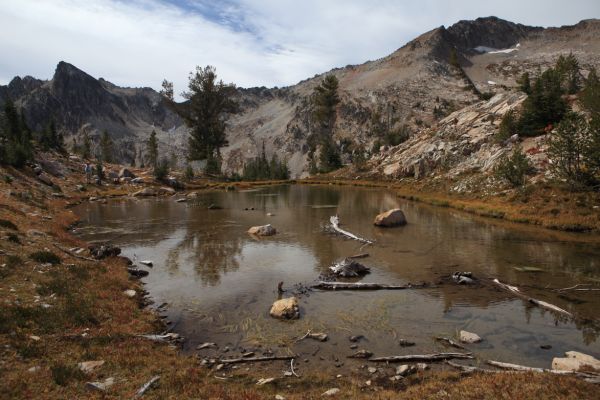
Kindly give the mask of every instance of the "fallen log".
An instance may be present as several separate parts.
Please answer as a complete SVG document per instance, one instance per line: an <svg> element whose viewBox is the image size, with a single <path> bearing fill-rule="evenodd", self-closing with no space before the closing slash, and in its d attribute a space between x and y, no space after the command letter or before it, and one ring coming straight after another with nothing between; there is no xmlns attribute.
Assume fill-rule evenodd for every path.
<svg viewBox="0 0 600 400"><path fill-rule="evenodd" d="M549 303L539 300L530 297L521 292L518 287L517 287L502 283L498 279L494 279L493 282L502 288L510 292L524 300L539 307L573 318L573 315L569 312L559 307Z"/></svg>
<svg viewBox="0 0 600 400"><path fill-rule="evenodd" d="M331 282L321 281L311 287L313 288L325 290L394 290L413 289L428 288L433 287L427 284L417 285L408 284L406 285L393 285L374 283L364 283L360 282L356 283L344 282Z"/></svg>
<svg viewBox="0 0 600 400"><path fill-rule="evenodd" d="M133 398L134 399L138 399L142 397L160 378L160 376L158 375L153 377L140 388Z"/></svg>
<svg viewBox="0 0 600 400"><path fill-rule="evenodd" d="M433 353L435 354L412 355L391 356L387 357L379 357L371 358L367 361L378 362L397 362L420 361L427 361L431 362L438 361L442 361L450 359L472 359L475 357L470 353Z"/></svg>
<svg viewBox="0 0 600 400"><path fill-rule="evenodd" d="M348 257L348 258L355 259L360 258L364 258L369 257L369 253L359 253L361 254L356 254Z"/></svg>
<svg viewBox="0 0 600 400"><path fill-rule="evenodd" d="M373 242L367 239L362 238L355 235L349 232L344 230L339 227L339 218L336 214L336 216L331 216L330 218L330 222L332 227L336 232L349 238L355 240L368 244L372 244Z"/></svg>
<svg viewBox="0 0 600 400"><path fill-rule="evenodd" d="M487 369L483 369L478 367L472 366L463 365L447 360L443 361L448 365L458 369L462 372L466 374L470 374L475 372L490 373L497 373L510 372L517 373L520 371L499 371Z"/></svg>
<svg viewBox="0 0 600 400"><path fill-rule="evenodd" d="M600 374L595 373L581 372L565 370L544 369L544 368L531 367L515 364L507 363L491 360L487 360L487 364L503 369L515 371L525 372L548 373L559 375L570 375L578 377L583 379L588 382L593 383L600 384Z"/></svg>
<svg viewBox="0 0 600 400"><path fill-rule="evenodd" d="M223 359L219 359L217 363L228 364L246 363L257 362L264 362L282 360L291 360L297 357L295 354L291 356L273 356L253 357L241 358Z"/></svg>
<svg viewBox="0 0 600 400"><path fill-rule="evenodd" d="M75 258L87 261L98 262L99 260L83 256L78 255L71 252L65 249L54 243L52 244L58 249L70 256Z"/></svg>

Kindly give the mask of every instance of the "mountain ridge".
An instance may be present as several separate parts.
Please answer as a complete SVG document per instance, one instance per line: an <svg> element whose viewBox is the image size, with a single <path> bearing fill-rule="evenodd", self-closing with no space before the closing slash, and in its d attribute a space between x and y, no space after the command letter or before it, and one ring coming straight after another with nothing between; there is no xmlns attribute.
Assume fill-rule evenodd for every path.
<svg viewBox="0 0 600 400"><path fill-rule="evenodd" d="M311 132L310 96L314 88L326 74L334 74L340 81L340 103L333 138L342 146L350 140L353 148L370 149L377 138L372 135L374 117L378 116L388 129L396 129L405 124L415 133L436 125L440 117L434 114L436 109L444 115L477 102L479 98L473 87L480 92L501 93L510 91L519 73L547 67L557 55L572 51L580 58L583 65L598 65L599 41L594 35L600 32L600 21L596 19L583 20L574 25L554 28L531 27L492 17L483 17L472 21L462 20L448 27L440 26L420 35L385 57L360 64L337 68L282 88L239 88L237 93L242 113L229 117L227 134L230 145L223 149L223 165L225 172L240 171L245 161L255 156L264 143L268 153L287 159L294 177L306 176L308 172L308 152L307 139ZM58 64L52 79L45 81L28 76L14 78L8 85L0 86L0 105L9 97L22 109L28 122L34 130L41 130L53 118L64 132L68 143L81 142L84 132L88 132L96 147L102 131L107 130L117 144L117 161L140 164L144 162L144 142L153 130L157 132L161 153L183 159L187 140L187 129L180 118L162 102L159 93L150 88L122 88L102 78L97 79L65 61ZM460 75L448 62L453 48L457 53L465 75ZM351 162L352 151L342 152L345 163Z"/></svg>

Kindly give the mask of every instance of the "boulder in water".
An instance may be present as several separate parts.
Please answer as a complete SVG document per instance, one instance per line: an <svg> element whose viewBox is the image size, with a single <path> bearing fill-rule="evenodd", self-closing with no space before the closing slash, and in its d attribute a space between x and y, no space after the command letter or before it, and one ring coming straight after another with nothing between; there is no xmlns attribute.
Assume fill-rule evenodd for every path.
<svg viewBox="0 0 600 400"><path fill-rule="evenodd" d="M464 343L477 343L482 341L481 337L477 334L462 330L461 330L459 334L460 337L460 341Z"/></svg>
<svg viewBox="0 0 600 400"><path fill-rule="evenodd" d="M374 221L374 225L382 227L390 227L406 225L407 222L404 214L401 209L395 208L397 209L392 209L376 216Z"/></svg>
<svg viewBox="0 0 600 400"><path fill-rule="evenodd" d="M254 226L249 229L247 233L260 236L271 236L276 234L276 229L270 224L266 224L268 225L258 226Z"/></svg>
<svg viewBox="0 0 600 400"><path fill-rule="evenodd" d="M270 311L270 315L275 318L282 319L295 319L299 318L299 310L298 301L296 297L291 297L278 300L274 302Z"/></svg>

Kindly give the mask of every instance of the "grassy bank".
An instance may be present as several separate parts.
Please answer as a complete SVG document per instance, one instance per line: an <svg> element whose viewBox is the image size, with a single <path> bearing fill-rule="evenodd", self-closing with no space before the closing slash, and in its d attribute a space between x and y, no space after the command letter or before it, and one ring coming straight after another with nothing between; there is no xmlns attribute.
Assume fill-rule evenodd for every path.
<svg viewBox="0 0 600 400"><path fill-rule="evenodd" d="M532 184L520 189L509 190L490 195L478 193L462 194L453 194L444 187L439 185L430 185L426 182L410 181L380 181L358 180L324 179L307 179L296 181L301 184L329 184L387 188L394 191L402 198L435 206L455 209L480 216L518 223L534 225L558 231L600 233L600 193L591 191L585 192L572 192L559 184L541 183Z"/></svg>
<svg viewBox="0 0 600 400"><path fill-rule="evenodd" d="M543 374L501 374L462 376L457 372L435 367L394 383L385 376L370 375L364 368L341 378L315 367L301 367L301 377L283 377L281 370L288 370L289 362L279 362L267 365L252 365L221 371L217 376L227 375L225 380L216 378L217 371L201 365L197 357L181 355L176 346L149 341L138 335L163 332L166 328L157 315L143 305L143 286L127 274L125 258L114 257L99 261L91 260L85 251L79 255L68 249L87 248L86 244L70 234L69 228L78 220L69 207L92 196L121 196L133 192L130 188L88 186L84 192L77 186L84 184L84 177L72 165L73 171L63 179L55 178L60 188L51 188L39 182L31 170L1 169L0 176L11 176L0 181L0 229L2 240L0 259L0 290L2 302L0 309L0 398L23 399L132 398L140 387L154 376L160 376L158 383L143 396L149 399L273 399L277 393L288 399L317 399L327 390L336 387L342 389L336 398L416 399L429 398L439 399L526 398L565 399L599 398L597 387L577 379ZM102 381L114 377L114 384L104 393L88 388L86 382ZM194 184L194 190L226 189L232 184L210 181ZM90 373L81 371L78 362L105 361ZM255 385L258 378L277 377L273 383L262 386ZM389 183L347 182L347 183L388 187ZM238 189L256 185L252 183L235 183ZM442 201L433 195L420 201ZM127 297L125 290L135 290L135 296ZM282 182L262 182L257 185L278 184Z"/></svg>

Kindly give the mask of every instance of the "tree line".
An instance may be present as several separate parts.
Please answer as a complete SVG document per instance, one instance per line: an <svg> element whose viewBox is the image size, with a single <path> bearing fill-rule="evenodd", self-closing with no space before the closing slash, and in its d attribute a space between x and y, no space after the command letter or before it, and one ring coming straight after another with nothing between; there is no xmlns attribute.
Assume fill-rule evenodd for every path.
<svg viewBox="0 0 600 400"><path fill-rule="evenodd" d="M591 68L586 78L583 78L578 60L572 53L567 56L560 56L554 65L532 79L529 73L523 73L518 80L519 89L527 95L519 115L514 111L507 112L503 117L496 138L500 141L504 141L514 134L522 136L536 136L549 133L548 154L551 170L559 178L567 182L572 189L580 189L589 187L596 188L600 187L600 81L595 69ZM525 181L525 175L531 171L531 167L526 156L522 154L521 150L517 145L512 153L501 160L496 170L499 176L514 186L521 186ZM580 111L574 111L566 99L566 95L577 95L581 107Z"/></svg>

